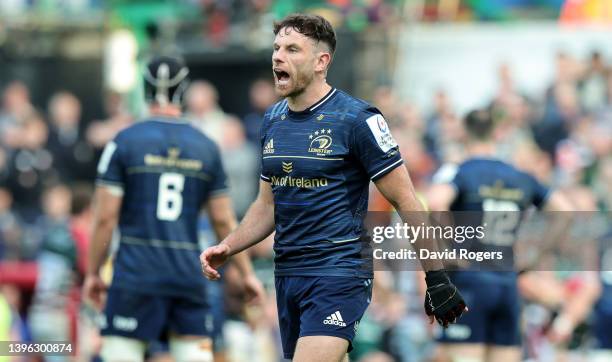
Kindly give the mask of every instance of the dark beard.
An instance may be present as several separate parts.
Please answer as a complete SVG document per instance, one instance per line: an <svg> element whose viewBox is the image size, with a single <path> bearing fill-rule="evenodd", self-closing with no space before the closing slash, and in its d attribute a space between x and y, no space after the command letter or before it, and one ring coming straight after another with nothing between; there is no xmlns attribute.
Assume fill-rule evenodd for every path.
<svg viewBox="0 0 612 362"><path fill-rule="evenodd" d="M296 85L293 91L292 91L285 96L287 98L294 98L302 94L314 79L314 74L310 77L301 77L296 79Z"/></svg>

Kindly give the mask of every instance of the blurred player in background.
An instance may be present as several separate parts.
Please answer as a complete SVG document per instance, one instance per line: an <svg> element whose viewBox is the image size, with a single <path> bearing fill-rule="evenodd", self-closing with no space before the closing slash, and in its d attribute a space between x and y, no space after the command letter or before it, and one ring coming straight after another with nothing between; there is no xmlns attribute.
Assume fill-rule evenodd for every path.
<svg viewBox="0 0 612 362"><path fill-rule="evenodd" d="M472 310L456 324L443 331L440 340L444 356L453 362L517 361L521 359L519 322L520 304L516 273L512 271L512 249L521 218L521 212L533 206L553 211L570 211L569 202L558 192L552 192L533 177L494 157L495 147L492 137L495 126L489 110L476 110L469 112L464 121L468 137L468 152L470 158L457 167L447 167L441 170L434 185L428 191L429 204L432 211L468 211L483 212L483 225L493 225L494 230L487 230L485 238L473 242L470 250L489 251L502 251L505 261L495 261L500 270L459 271L450 273L452 281L463 291L467 302Z"/></svg>
<svg viewBox="0 0 612 362"><path fill-rule="evenodd" d="M188 361L211 362L213 358L210 336L212 320L206 300L206 280L202 278L198 258L197 218L202 208L206 209L216 235L220 240L226 237L236 224L230 200L226 193L226 180L217 147L213 142L181 118L181 98L187 83L188 70L180 60L169 57L158 57L149 62L144 70L145 88L150 117L122 131L106 147L99 162L94 212L94 226L88 271L84 288L84 296L101 308L105 305L105 322L102 328L103 342L101 354L104 361L142 361L148 343L167 335L171 353L177 362ZM120 234L120 244L114 263L114 272L106 303L104 299L105 286L98 273L106 257L114 229L118 223ZM241 272L247 292L254 298L261 298L263 289L253 272L247 256L240 253L234 260Z"/></svg>
<svg viewBox="0 0 612 362"><path fill-rule="evenodd" d="M251 206L238 228L219 245L208 249L201 256L203 271L210 279L219 279L217 268L229 257L261 241L275 230L275 270L278 312L284 356L299 362L333 362L346 361L358 324L370 302L372 281L372 252L364 232L363 220L367 209L370 179L399 212L422 210L396 144L380 111L366 103L330 86L325 79L336 47L335 33L328 21L319 16L297 14L290 16L275 24L272 61L276 93L285 99L270 107L264 116L260 141L262 149L262 171L258 198ZM425 304L428 315L445 326L455 321L467 307L439 264L425 264L429 294ZM424 243L417 243L417 248L424 248Z"/></svg>

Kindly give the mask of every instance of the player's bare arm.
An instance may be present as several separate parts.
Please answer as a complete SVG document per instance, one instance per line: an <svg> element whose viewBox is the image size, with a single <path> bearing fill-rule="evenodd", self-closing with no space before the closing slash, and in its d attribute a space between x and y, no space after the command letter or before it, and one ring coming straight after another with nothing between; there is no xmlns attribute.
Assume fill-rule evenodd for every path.
<svg viewBox="0 0 612 362"><path fill-rule="evenodd" d="M88 268L83 291L84 297L92 303L95 308L102 310L104 302L103 299L106 286L98 274L108 254L108 250L111 242L113 231L117 224L122 201L122 196L117 190L104 186L98 186L96 189L93 209L94 215L93 226L89 256Z"/></svg>
<svg viewBox="0 0 612 362"><path fill-rule="evenodd" d="M438 260L428 260L421 260L421 264L426 273L426 281L428 288L426 293L425 308L432 324L435 318L441 325L445 327L454 322L460 317L462 313L468 310L467 305L456 288L450 281L443 270L443 264ZM426 222L425 210L416 197L413 185L405 167L399 166L375 182L378 189L395 208L406 223L417 223ZM437 250L436 243L429 240L418 240L413 244L417 250L424 249L432 251Z"/></svg>
<svg viewBox="0 0 612 362"><path fill-rule="evenodd" d="M237 224L235 214L232 207L231 199L226 195L210 198L206 205L206 209L208 214L214 231L218 240L223 240L236 228ZM249 257L245 250L234 255L231 259L241 273L249 301L263 301L265 296L264 289L261 283L256 277Z"/></svg>
<svg viewBox="0 0 612 362"><path fill-rule="evenodd" d="M413 185L405 167L398 167L375 182L376 186L385 197L395 208L399 214L403 219L410 218L410 220L403 220L404 222L411 223L424 221L425 214L423 206L416 197ZM439 270L444 268L442 262L438 260L421 260L422 266L425 271ZM426 240L417 240L414 245L417 250L424 249L432 250L436 247L434 243L431 243ZM423 220L416 220L416 218L423 218Z"/></svg>
<svg viewBox="0 0 612 362"><path fill-rule="evenodd" d="M274 231L274 207L273 196L270 184L264 181L260 181L259 194L236 229L226 237L218 245L208 248L201 254L200 258L204 275L209 279L216 280L220 278L217 268L225 263L230 256L237 254L264 239Z"/></svg>

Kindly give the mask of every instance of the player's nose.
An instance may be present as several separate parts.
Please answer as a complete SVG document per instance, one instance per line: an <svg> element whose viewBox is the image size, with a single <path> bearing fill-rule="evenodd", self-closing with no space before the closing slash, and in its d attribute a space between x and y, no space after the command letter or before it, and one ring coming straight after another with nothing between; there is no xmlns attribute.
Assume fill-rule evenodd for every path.
<svg viewBox="0 0 612 362"><path fill-rule="evenodd" d="M284 53L281 48L278 50L274 51L272 57L273 64L275 65L283 63L285 60Z"/></svg>

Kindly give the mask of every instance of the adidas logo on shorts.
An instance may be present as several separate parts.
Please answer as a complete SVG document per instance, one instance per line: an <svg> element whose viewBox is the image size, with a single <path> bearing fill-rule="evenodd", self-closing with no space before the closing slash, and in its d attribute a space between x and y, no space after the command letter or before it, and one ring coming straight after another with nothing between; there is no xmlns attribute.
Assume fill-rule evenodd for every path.
<svg viewBox="0 0 612 362"><path fill-rule="evenodd" d="M336 311L325 319L322 324L329 325L334 325L344 327L346 327L346 323L344 322L342 317L339 311Z"/></svg>

